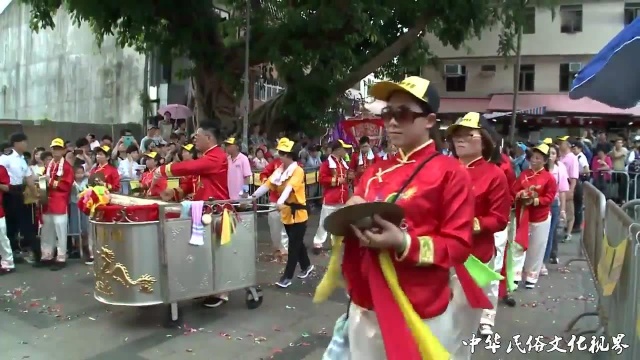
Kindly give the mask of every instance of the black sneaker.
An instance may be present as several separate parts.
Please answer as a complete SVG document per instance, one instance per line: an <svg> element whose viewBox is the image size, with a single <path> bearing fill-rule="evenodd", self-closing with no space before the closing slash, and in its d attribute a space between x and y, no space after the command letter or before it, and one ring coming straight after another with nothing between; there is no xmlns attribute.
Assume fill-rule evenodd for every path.
<svg viewBox="0 0 640 360"><path fill-rule="evenodd" d="M488 338L494 334L494 332L492 326L488 324L481 324L478 330L479 336L486 339L487 338Z"/></svg>
<svg viewBox="0 0 640 360"><path fill-rule="evenodd" d="M308 277L312 272L315 268L314 265L310 265L307 269L303 271L298 275L296 276L300 279L304 279Z"/></svg>
<svg viewBox="0 0 640 360"><path fill-rule="evenodd" d="M527 281L525 283L525 288L528 289L533 289L535 288L535 284L531 282Z"/></svg>
<svg viewBox="0 0 640 360"><path fill-rule="evenodd" d="M10 274L14 272L15 272L15 268L0 268L0 276Z"/></svg>
<svg viewBox="0 0 640 360"><path fill-rule="evenodd" d="M283 276L280 280L275 283L275 285L281 288L285 288L289 287L292 283L292 280L284 277Z"/></svg>
<svg viewBox="0 0 640 360"><path fill-rule="evenodd" d="M202 304L206 307L209 308L213 308L218 307L226 303L227 301L228 300L215 296L211 296L206 298L205 298Z"/></svg>
<svg viewBox="0 0 640 360"><path fill-rule="evenodd" d="M92 257L88 258L85 262L86 265L93 265L94 263L94 259L95 258Z"/></svg>
<svg viewBox="0 0 640 360"><path fill-rule="evenodd" d="M516 305L516 301L512 296L508 295L506 296L504 296L501 300L504 304L510 307L515 307Z"/></svg>
<svg viewBox="0 0 640 360"><path fill-rule="evenodd" d="M55 262L54 262L50 269L52 271L58 271L64 269L66 266L66 262L61 262L57 261Z"/></svg>
<svg viewBox="0 0 640 360"><path fill-rule="evenodd" d="M52 266L54 262L53 260L42 260L34 262L32 266L36 268L44 268Z"/></svg>
<svg viewBox="0 0 640 360"><path fill-rule="evenodd" d="M557 257L550 257L549 260L549 264L559 264L559 261Z"/></svg>

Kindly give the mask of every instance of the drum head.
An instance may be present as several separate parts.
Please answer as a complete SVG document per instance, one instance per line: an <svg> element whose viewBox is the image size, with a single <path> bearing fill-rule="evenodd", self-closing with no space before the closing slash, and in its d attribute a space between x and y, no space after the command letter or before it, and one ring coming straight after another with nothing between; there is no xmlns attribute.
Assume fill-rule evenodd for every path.
<svg viewBox="0 0 640 360"><path fill-rule="evenodd" d="M404 218L404 212L402 208L396 204L384 202L373 202L342 207L325 218L323 225L330 234L338 236L344 236L350 233L351 229L350 225L354 225L362 230L371 228L373 224L372 216L375 214L392 223L399 226Z"/></svg>

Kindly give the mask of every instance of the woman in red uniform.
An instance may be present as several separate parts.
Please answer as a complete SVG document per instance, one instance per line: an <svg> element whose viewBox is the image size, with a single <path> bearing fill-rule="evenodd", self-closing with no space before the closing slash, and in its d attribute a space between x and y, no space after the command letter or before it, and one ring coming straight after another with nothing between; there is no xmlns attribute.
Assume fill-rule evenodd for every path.
<svg viewBox="0 0 640 360"><path fill-rule="evenodd" d="M120 190L120 177L118 172L116 168L110 164L110 153L111 149L108 145L105 145L95 148L96 161L96 165L90 170L90 176L98 172L103 172L105 180L105 185L111 192L116 193Z"/></svg>
<svg viewBox="0 0 640 360"><path fill-rule="evenodd" d="M542 267L550 225L550 207L556 195L557 187L555 179L546 169L549 152L549 145L541 144L532 149L529 161L530 168L522 172L513 186L513 191L515 195L517 224L516 229L515 247L513 256L514 260L515 274L514 279L517 285L524 277L526 289L533 289L538 280L539 273Z"/></svg>
<svg viewBox="0 0 640 360"><path fill-rule="evenodd" d="M196 185L198 181L198 177L191 175L187 175L179 177L179 186L186 194L193 193L196 188ZM193 144L186 144L181 147L181 151L177 154L181 162L194 160L198 158L197 154L197 150Z"/></svg>
<svg viewBox="0 0 640 360"><path fill-rule="evenodd" d="M499 155L494 150L494 138L492 130L486 121L479 113L473 112L467 114L447 129L447 136L452 144L453 155L465 166L471 178L475 200L475 215L473 227L473 242L472 255L487 265L490 269L495 269L495 257L496 251L495 234L506 229L508 222L511 204L509 185L503 171L496 164ZM467 301L464 291L459 287L454 289L454 295L452 303L457 305L457 309L454 313L458 326L467 328L466 335L475 332L480 324L482 309L472 308ZM498 297L498 281L490 284L483 289L495 309L497 305ZM462 358L471 356L470 348L466 347L451 356Z"/></svg>
<svg viewBox="0 0 640 360"><path fill-rule="evenodd" d="M408 77L400 83L378 82L370 88L370 95L388 103L382 114L390 141L399 148L399 158L376 163L365 170L353 196L346 205L396 199L395 204L403 208L405 217L401 225L395 225L375 215L376 230L360 230L351 226L353 233L335 241L334 247L344 244L342 272L351 301L348 314L338 320L332 341L324 355L329 359L379 359L384 358L410 360L447 358L463 346L458 340L463 330L458 328L452 315L450 279L451 270L464 264L471 252L474 206L471 182L468 174L456 159L440 155L433 140L437 135L436 111L439 105L439 97L435 88L428 80L417 77ZM330 292L337 252L333 251L326 277L319 286L315 301L322 301ZM434 336L425 335L420 329L429 329ZM408 301L411 306L400 306L399 303Z"/></svg>
<svg viewBox="0 0 640 360"><path fill-rule="evenodd" d="M159 155L155 152L151 152L144 155L145 160L147 169L142 175L140 182L141 187L144 189L146 197L150 197L155 198L159 197L162 193L167 187L168 183L166 178L158 178L154 183L154 172L159 165L158 158L159 160Z"/></svg>

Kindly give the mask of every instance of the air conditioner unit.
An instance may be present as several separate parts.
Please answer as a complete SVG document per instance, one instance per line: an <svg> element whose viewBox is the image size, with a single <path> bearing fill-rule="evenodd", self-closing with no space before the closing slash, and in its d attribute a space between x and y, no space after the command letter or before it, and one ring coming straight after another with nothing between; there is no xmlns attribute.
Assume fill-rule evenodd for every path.
<svg viewBox="0 0 640 360"><path fill-rule="evenodd" d="M494 76L496 72L496 65L492 64L488 64L486 65L482 65L480 69L480 75L484 77L487 77Z"/></svg>
<svg viewBox="0 0 640 360"><path fill-rule="evenodd" d="M464 75L463 71L462 70L462 66L458 64L448 64L444 65L444 72L445 76L460 76Z"/></svg>
<svg viewBox="0 0 640 360"><path fill-rule="evenodd" d="M578 72L582 69L582 63L576 62L571 62L573 63L569 63L569 72L577 73Z"/></svg>

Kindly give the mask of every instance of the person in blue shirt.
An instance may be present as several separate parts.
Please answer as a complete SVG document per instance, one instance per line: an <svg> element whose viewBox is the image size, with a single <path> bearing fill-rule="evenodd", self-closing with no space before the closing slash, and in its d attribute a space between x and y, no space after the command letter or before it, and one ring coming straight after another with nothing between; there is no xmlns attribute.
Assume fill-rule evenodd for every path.
<svg viewBox="0 0 640 360"><path fill-rule="evenodd" d="M514 147L515 156L513 160L513 166L517 178L521 172L529 168L529 163L526 158L527 148L525 144L521 142L517 142L515 149Z"/></svg>

